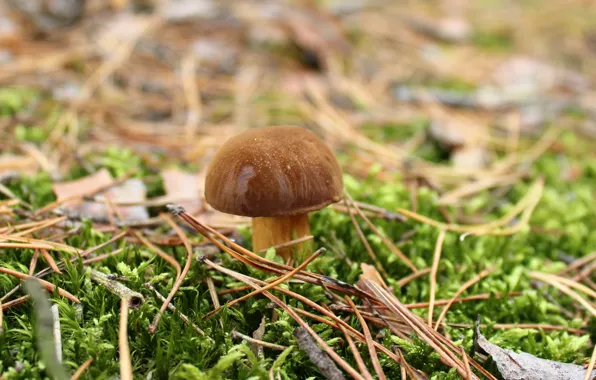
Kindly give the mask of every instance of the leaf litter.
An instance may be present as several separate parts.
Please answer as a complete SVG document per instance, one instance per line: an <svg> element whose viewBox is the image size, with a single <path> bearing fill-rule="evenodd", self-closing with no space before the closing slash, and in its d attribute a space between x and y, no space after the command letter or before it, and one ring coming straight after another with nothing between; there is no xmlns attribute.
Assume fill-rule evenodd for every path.
<svg viewBox="0 0 596 380"><path fill-rule="evenodd" d="M579 54L582 64L565 67L583 43L571 32L547 58L511 52L493 53L496 44L532 42L537 53L551 38L523 7L516 9L527 17L523 39L514 33L490 35L500 11L463 3L446 13L417 4L408 5L356 2L339 7L324 3L225 2L170 2L117 1L93 4L83 16L79 7L47 9L17 5L16 14L7 14L8 44L1 46L7 60L0 82L11 87L0 92L0 180L2 321L7 342L28 342L32 335L17 335L30 325L28 295L19 295L20 281L37 278L61 311L62 329L78 343L64 341L62 350L70 373L130 378L134 375L192 378L307 377L356 378L435 377L496 378L470 353L473 315L479 310L492 314L486 330L503 339L522 329L530 338L516 340L514 345L539 354L512 360L514 353L482 343L503 374L525 360L534 364L540 355L554 358L547 363L579 370L571 361L585 359L592 344L587 340L594 313L593 241L593 164L589 153L571 153L583 143L569 136L589 136L594 107L588 75L578 72L593 66L590 54ZM246 128L274 123L296 123L317 131L337 152L346 174L346 200L314 216L313 241L324 249L302 267L286 266L268 252L252 253L245 231L249 220L215 212L203 201L204 175L210 158L223 139ZM8 351L0 365L0 372L5 378L42 377L45 370L32 366L36 356L26 345L21 358ZM553 28L568 24L582 31L583 23L553 5L544 5L547 16L562 15ZM553 251L561 249L580 259L562 268ZM70 323L75 308L61 297L83 306L78 328ZM46 93L33 99L17 86L28 86ZM561 157L574 161L574 172L565 175ZM130 293L148 301L130 306ZM179 206L170 209L179 219L163 213L170 202ZM109 289L91 285L100 276ZM10 23L24 33L15 37ZM500 20L508 31L509 15ZM242 344L231 343L232 331ZM238 331L255 331L253 338ZM539 292L529 284L542 283Z"/></svg>

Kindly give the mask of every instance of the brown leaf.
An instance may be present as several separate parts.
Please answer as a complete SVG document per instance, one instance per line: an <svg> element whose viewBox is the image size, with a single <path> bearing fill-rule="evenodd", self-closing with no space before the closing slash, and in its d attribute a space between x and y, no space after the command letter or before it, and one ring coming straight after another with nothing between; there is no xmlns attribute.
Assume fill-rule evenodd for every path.
<svg viewBox="0 0 596 380"><path fill-rule="evenodd" d="M203 192L203 186L201 186L201 179L199 174L184 172L177 169L169 169L161 172L166 195L159 199L182 206L189 214L194 214L202 209L203 205L201 199Z"/></svg>
<svg viewBox="0 0 596 380"><path fill-rule="evenodd" d="M456 149L451 155L451 159L453 166L457 168L470 169L479 169L483 168L487 166L489 157L486 149L482 146L466 146L460 149Z"/></svg>
<svg viewBox="0 0 596 380"><path fill-rule="evenodd" d="M79 213L84 217L107 218L114 216L108 204L109 202L116 203L139 203L145 201L146 197L146 190L144 184L138 179L130 179L118 186L112 187L105 191L103 196L96 196L94 201L81 201L72 200L65 202L62 206L74 212ZM80 179L72 181L53 184L53 189L59 202L74 197L89 195L94 193L108 186L114 182L108 170L104 168L95 173ZM147 220L149 216L145 206L113 206L114 212L121 217L121 221L132 221Z"/></svg>
<svg viewBox="0 0 596 380"><path fill-rule="evenodd" d="M365 263L361 263L362 274L360 276L360 281L364 280L364 279L376 282L377 283L383 287L386 288L387 286L382 278L380 274L374 266Z"/></svg>

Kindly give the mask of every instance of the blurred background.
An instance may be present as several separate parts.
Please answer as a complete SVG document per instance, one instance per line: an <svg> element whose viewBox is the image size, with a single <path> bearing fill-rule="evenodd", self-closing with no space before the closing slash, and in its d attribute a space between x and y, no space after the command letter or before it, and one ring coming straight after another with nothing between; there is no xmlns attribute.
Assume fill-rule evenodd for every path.
<svg viewBox="0 0 596 380"><path fill-rule="evenodd" d="M517 151L523 138L543 135L545 125L555 119L564 124L570 109L593 115L596 111L590 83L596 55L596 5L589 1L340 1L86 0L8 0L0 5L0 85L35 88L67 109L43 131L28 127L35 124L33 107L43 107L37 102L2 124L3 137L37 134L48 143L42 148L54 180L64 176L77 158L112 145L124 145L149 156L162 153L168 159L204 166L224 139L246 128L275 124L296 124L312 129L340 151L348 173L361 176L374 163L380 172L424 170L428 180L438 186L449 185L489 167L498 156ZM575 126L582 134L594 137L596 129L590 117ZM462 169L453 175L436 170L437 162ZM19 97L4 90L5 97Z"/></svg>

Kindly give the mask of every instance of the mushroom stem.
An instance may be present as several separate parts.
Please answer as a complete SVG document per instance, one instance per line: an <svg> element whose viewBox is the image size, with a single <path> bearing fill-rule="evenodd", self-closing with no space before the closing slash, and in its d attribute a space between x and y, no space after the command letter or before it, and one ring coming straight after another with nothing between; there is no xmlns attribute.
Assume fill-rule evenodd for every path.
<svg viewBox="0 0 596 380"><path fill-rule="evenodd" d="M296 215L271 217L256 217L252 218L252 227L253 249L255 252L279 245L310 234L310 228L308 214L305 213ZM299 261L311 254L311 241L306 241L290 247L279 248L276 253L284 258L286 261L291 258L297 259L295 252L300 255Z"/></svg>

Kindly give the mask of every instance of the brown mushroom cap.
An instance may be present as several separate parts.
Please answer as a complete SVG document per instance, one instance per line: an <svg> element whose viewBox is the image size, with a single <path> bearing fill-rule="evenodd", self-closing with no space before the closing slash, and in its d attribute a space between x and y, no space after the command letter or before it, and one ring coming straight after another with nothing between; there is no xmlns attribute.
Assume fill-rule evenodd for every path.
<svg viewBox="0 0 596 380"><path fill-rule="evenodd" d="M320 209L341 199L343 188L343 181L341 169L331 149L313 133L303 128L294 126L275 126L250 129L227 140L216 153L207 171L205 189L206 201L215 209L226 213L251 217L266 217L296 215Z"/></svg>

